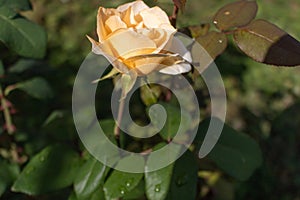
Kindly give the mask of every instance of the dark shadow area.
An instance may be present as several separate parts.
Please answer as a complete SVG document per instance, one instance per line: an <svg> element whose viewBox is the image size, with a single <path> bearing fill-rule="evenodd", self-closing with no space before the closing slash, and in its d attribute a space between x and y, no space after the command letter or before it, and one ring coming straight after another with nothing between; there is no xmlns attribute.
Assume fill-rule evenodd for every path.
<svg viewBox="0 0 300 200"><path fill-rule="evenodd" d="M300 43L296 39L291 36L287 34L285 35L284 35L270 47L265 57L264 62L265 63L280 66L295 66L300 65Z"/></svg>

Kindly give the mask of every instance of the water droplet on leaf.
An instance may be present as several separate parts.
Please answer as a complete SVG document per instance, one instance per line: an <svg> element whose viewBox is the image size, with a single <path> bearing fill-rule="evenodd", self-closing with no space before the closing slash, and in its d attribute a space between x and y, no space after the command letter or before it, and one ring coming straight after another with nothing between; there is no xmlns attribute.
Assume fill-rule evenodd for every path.
<svg viewBox="0 0 300 200"><path fill-rule="evenodd" d="M120 190L120 192L123 196L125 193L125 188L121 187Z"/></svg>
<svg viewBox="0 0 300 200"><path fill-rule="evenodd" d="M213 21L214 24L218 24L218 22L217 21Z"/></svg>
<svg viewBox="0 0 300 200"><path fill-rule="evenodd" d="M45 157L43 156L41 156L40 159L41 162L45 161Z"/></svg>
<svg viewBox="0 0 300 200"><path fill-rule="evenodd" d="M225 15L229 15L232 14L228 11L224 12Z"/></svg>
<svg viewBox="0 0 300 200"><path fill-rule="evenodd" d="M223 43L223 40L218 40L219 43Z"/></svg>
<svg viewBox="0 0 300 200"><path fill-rule="evenodd" d="M35 168L33 167L31 168L29 168L26 172L26 174L30 174L31 172L35 170Z"/></svg>
<svg viewBox="0 0 300 200"><path fill-rule="evenodd" d="M180 187L187 183L187 175L182 175L184 176L179 177L176 182L176 185Z"/></svg>
<svg viewBox="0 0 300 200"><path fill-rule="evenodd" d="M126 182L126 187L130 187L131 186L131 182L133 181L130 180Z"/></svg>
<svg viewBox="0 0 300 200"><path fill-rule="evenodd" d="M161 188L159 184L155 186L155 192L160 192Z"/></svg>

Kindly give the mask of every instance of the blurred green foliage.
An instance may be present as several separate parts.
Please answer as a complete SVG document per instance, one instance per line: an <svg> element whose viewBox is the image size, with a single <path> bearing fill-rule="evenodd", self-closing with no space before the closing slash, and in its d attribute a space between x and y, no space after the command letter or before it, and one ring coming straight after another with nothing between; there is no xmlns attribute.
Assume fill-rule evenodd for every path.
<svg viewBox="0 0 300 200"><path fill-rule="evenodd" d="M96 38L96 14L98 6L115 7L125 2L120 0L109 1L99 0L56 0L52 1L42 0L32 0L33 11L24 11L20 13L45 28L48 36L46 57L42 60L19 59L18 51L12 52L4 45L0 44L0 59L3 63L5 75L1 75L1 84L7 88L8 98L18 113L12 116L17 129L13 137L0 131L0 194L2 200L19 199L90 199L100 200L107 196L118 196L114 189L125 184L120 178L127 176L110 171L97 162L85 151L76 134L71 113L71 98L73 82L77 71L82 61L90 51L91 46L85 36L86 34ZM224 136L219 145L209 157L201 160L196 160L189 151L172 166L165 169L164 176L170 178L170 182L162 184L162 188L169 184L171 193L167 195L166 199L181 199L188 196L193 199L196 195L202 199L226 200L239 199L267 199L296 200L300 198L300 155L299 149L300 145L300 108L299 104L300 90L299 69L276 68L257 63L247 58L229 41L229 47L216 61L224 80L228 97L228 106L227 123L239 131L246 133L241 135L230 128L225 130L230 136ZM300 40L300 2L296 0L273 0L265 1L259 0L258 17L267 19L284 29L296 38ZM233 1L227 0L214 1L206 0L188 0L184 11L179 13L178 28L210 22L219 7ZM133 174L134 185L123 199L134 199L157 198L152 194L153 188L149 182L155 175L148 174L144 177ZM239 165L244 155L251 160L252 156L261 153L251 152L243 143L236 145L235 138L241 138L257 150L255 140L262 149L264 160L263 165L246 181L240 181L247 179L260 162L254 159L249 174L237 170L246 168ZM108 108L109 102L103 99L110 99L111 80L105 80L99 84L98 88L106 88L103 94L99 95L99 104L97 108L100 118L108 118L111 114ZM171 0L148 1L149 6L159 5L171 15L173 7ZM135 117L144 114L141 100L135 96L132 110ZM236 156L236 160L229 163L213 155L219 151L227 157ZM231 150L236 148L240 145L245 147L240 155L231 154ZM121 138L128 148L144 148L142 147L133 147L126 143L129 138ZM168 170L173 170L175 177L168 176ZM171 122L176 125L178 121L175 115ZM16 180L11 190L25 193L14 193L9 189ZM44 167L35 163L43 163ZM144 191L145 186L150 190ZM61 147L58 143L66 145ZM102 190L103 184L106 191ZM200 172L196 164L200 166ZM166 193L160 195L165 197ZM38 85L38 90L34 89Z"/></svg>

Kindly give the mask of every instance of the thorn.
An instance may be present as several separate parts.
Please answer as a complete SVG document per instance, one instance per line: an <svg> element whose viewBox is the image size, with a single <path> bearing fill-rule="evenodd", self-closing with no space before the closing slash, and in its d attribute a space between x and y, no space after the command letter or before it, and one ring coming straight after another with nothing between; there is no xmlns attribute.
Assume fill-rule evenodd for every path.
<svg viewBox="0 0 300 200"><path fill-rule="evenodd" d="M3 129L8 131L9 133L13 133L17 130L16 126L12 124L9 126L6 124L4 124Z"/></svg>
<svg viewBox="0 0 300 200"><path fill-rule="evenodd" d="M16 114L18 112L17 109L13 108L10 109L10 114Z"/></svg>

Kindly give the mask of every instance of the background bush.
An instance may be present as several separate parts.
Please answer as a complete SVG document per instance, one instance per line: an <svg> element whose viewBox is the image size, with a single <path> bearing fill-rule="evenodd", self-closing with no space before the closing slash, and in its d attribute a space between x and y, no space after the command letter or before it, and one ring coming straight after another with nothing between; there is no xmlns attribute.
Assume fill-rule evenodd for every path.
<svg viewBox="0 0 300 200"><path fill-rule="evenodd" d="M21 57L2 43L0 43L0 59L3 63L5 74L0 77L3 88L10 85L17 86L18 90L12 90L7 98L14 107L10 108L18 111L11 116L16 129L13 136L6 133L3 127L0 133L0 191L1 199L75 199L73 191L74 176L77 167L87 165L85 161L90 159L79 140L73 122L71 110L71 98L73 82L78 69L85 57L90 51L91 45L84 35L88 34L95 38L96 11L99 5L106 7L114 7L125 2L118 0L111 1L57 0L52 1L40 0L32 0L33 11L21 11L21 15L25 16L45 29L48 37L46 53L44 59L30 59ZM230 175L223 169L213 163L200 160L200 168L198 179L199 196L203 199L218 199L222 200L241 199L267 199L296 200L300 199L300 125L300 88L299 69L276 68L257 63L246 57L230 42L229 47L216 61L224 80L228 98L228 110L226 122L237 130L246 133L257 141L263 152L263 163L248 180L241 181ZM269 0L258 2L259 7L258 18L264 18L276 24L296 38L300 40L300 1ZM203 0L188 0L184 12L180 13L178 19L178 27L184 27L211 21L214 13L223 5L232 1L226 0L219 1ZM55 170L41 177L34 172L43 173L43 169L29 169L28 162L43 162L43 156L48 152L52 157L44 165ZM170 14L173 8L172 2L168 0L160 0L156 2L148 0L147 5L159 5ZM104 88L101 99L109 98L111 87L111 80L101 82L99 87ZM99 106L100 118L106 118L111 115L107 106ZM32 178L29 182L24 181L19 177L24 168ZM138 116L142 112L138 106L133 108ZM42 194L37 196L29 191L39 190ZM94 196L101 197L101 191L96 191ZM13 188L16 192L9 190L14 182ZM41 187L32 189L34 184ZM27 194L17 193L25 190ZM55 165L50 161L55 160ZM90 165L95 165L92 160Z"/></svg>

